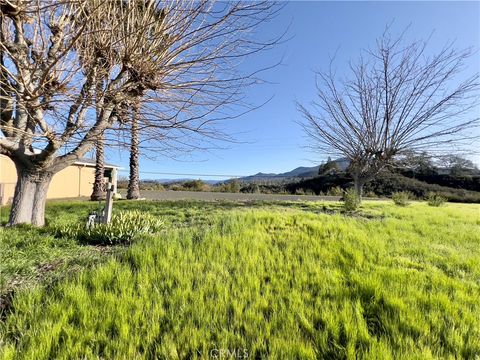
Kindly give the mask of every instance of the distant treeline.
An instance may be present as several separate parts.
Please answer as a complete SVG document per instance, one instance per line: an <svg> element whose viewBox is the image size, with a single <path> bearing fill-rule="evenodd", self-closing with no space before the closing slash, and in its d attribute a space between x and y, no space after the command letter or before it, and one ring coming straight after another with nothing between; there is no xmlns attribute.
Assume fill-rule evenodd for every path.
<svg viewBox="0 0 480 360"><path fill-rule="evenodd" d="M163 184L152 181L140 181L140 189L162 191L168 190L175 191L199 191L257 193L311 195L324 195L341 196L344 190L353 186L353 179L344 172L332 174L320 175L312 178L295 180L287 183L280 183L272 181L270 184L262 181L262 183L244 182L235 179L211 185L201 180L192 180ZM418 198L425 198L429 192L438 193L452 202L473 202L480 203L480 175L450 175L428 174L416 174L409 172L396 172L384 171L375 179L365 185L365 196L370 197L390 197L393 193L401 191L408 191ZM128 182L121 180L118 184L119 188L126 188Z"/></svg>
<svg viewBox="0 0 480 360"><path fill-rule="evenodd" d="M384 172L375 179L369 182L365 186L365 193L367 196L390 197L393 193L401 191L406 191L410 192L419 198L425 198L429 192L434 192L440 194L452 202L480 202L480 176L461 176L445 175L409 177L402 174L389 172ZM286 186L287 193L298 193L300 192L320 194L328 194L332 193L332 189L346 189L353 186L353 179L343 172L342 174L326 175L291 183Z"/></svg>

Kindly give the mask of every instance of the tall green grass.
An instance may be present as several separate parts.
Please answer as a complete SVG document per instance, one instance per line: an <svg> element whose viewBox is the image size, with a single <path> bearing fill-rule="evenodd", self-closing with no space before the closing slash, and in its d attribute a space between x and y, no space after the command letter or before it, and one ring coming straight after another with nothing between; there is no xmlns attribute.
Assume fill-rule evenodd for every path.
<svg viewBox="0 0 480 360"><path fill-rule="evenodd" d="M172 225L156 235L144 237L125 252L92 269L86 270L48 289L38 286L15 296L12 311L0 326L0 359L173 359L210 358L220 350L234 351L255 359L352 359L356 358L391 359L474 358L480 354L480 207L476 205L449 204L441 208L428 207L425 203L414 203L406 208L374 202L362 205L362 211L352 216L331 213L335 206L311 203L244 207L195 203L144 203L138 206L167 220Z"/></svg>

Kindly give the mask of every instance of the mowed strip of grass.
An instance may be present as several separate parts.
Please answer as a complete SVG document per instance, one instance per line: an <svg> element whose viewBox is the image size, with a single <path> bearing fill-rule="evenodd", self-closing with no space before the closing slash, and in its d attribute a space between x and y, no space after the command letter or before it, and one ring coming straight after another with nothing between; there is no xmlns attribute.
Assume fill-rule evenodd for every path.
<svg viewBox="0 0 480 360"><path fill-rule="evenodd" d="M441 208L431 208L420 202L404 208L382 203L365 204L360 215L325 214L325 204L311 204L257 207L239 210L229 205L206 205L195 203L144 203L138 206L164 217L172 224L161 233L143 238L120 256L110 258L106 263L59 282L49 289L39 286L15 295L12 312L0 326L0 357L4 359L52 359L101 358L112 359L161 358L170 359L207 358L223 349L253 358L289 359L341 358L419 358L474 358L480 354L480 207L476 205L448 204ZM61 215L62 205L56 205L56 213Z"/></svg>

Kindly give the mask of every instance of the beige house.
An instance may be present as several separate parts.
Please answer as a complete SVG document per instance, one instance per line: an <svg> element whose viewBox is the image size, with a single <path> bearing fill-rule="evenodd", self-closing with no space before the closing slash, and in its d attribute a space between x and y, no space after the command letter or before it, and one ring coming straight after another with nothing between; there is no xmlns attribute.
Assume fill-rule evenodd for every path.
<svg viewBox="0 0 480 360"><path fill-rule="evenodd" d="M94 181L95 161L87 159L82 159L54 175L47 194L47 198L51 199L60 198L69 198L88 197L91 195ZM0 155L0 205L4 205L11 202L13 198L17 177L16 169L12 161L6 156ZM116 188L117 184L117 178L118 166L109 164L105 164L105 176Z"/></svg>

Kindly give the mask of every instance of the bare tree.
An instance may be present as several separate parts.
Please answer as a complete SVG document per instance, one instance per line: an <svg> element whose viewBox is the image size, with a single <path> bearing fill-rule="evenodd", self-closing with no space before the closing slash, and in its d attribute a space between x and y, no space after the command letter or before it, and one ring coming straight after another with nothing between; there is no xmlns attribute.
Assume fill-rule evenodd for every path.
<svg viewBox="0 0 480 360"><path fill-rule="evenodd" d="M425 151L417 152L409 150L410 151L405 151L400 155L396 157L394 164L392 164L392 170L397 171L411 171L415 178L415 174L422 175L432 175L436 174L436 169L433 156Z"/></svg>
<svg viewBox="0 0 480 360"><path fill-rule="evenodd" d="M469 174L476 172L478 169L472 161L465 158L457 154L452 154L443 156L438 159L440 165L451 171L451 175L458 176Z"/></svg>
<svg viewBox="0 0 480 360"><path fill-rule="evenodd" d="M330 71L317 73L317 99L310 109L298 103L298 108L305 120L300 123L312 141L312 147L317 151L346 157L350 162L349 171L354 180L356 193L361 198L364 184L375 176L398 156L408 151L434 151L444 150L453 151L463 146L469 146L478 136L479 117L471 116L472 110L478 105L479 73L460 80L459 76L472 52L472 50L456 51L450 43L435 55L431 56L426 53L427 42L414 42L404 45L403 36L391 38L388 27L382 37L378 39L374 50L365 50L356 63L350 63L351 79L339 80L330 64Z"/></svg>
<svg viewBox="0 0 480 360"><path fill-rule="evenodd" d="M137 98L131 102L131 107L126 115L132 120L124 123L129 133L129 141L126 145L130 151L129 168L130 172L127 199L139 199L139 162L140 152L152 159L162 157L176 158L192 152L210 150L217 147L216 140L231 141L231 137L215 125L222 121L235 119L247 112L252 111L262 105L245 103L243 99L243 90L250 85L261 81L256 75L262 71L271 68L274 64L265 69L255 69L253 73L239 74L235 69L238 55L234 53L230 34L220 47L225 51L229 48L227 57L220 56L215 59L214 68L221 69L222 77L213 76L213 69L207 70L213 63L201 61L192 61L186 69L176 71L173 83L169 78L164 79L164 88L170 89L160 94L147 94L141 89L137 89ZM247 47L249 52L255 53L259 50L268 48L275 44L283 35L273 40ZM268 11L259 17L258 8L250 8L257 19L247 27L259 25L258 20L265 21L264 15L271 17L269 6L263 9ZM161 10L157 8L159 20L163 18ZM225 107L229 109L228 115L221 112ZM237 46L246 44L233 39Z"/></svg>
<svg viewBox="0 0 480 360"><path fill-rule="evenodd" d="M218 106L229 103L240 93L238 89L255 83L254 74L243 74L238 71L238 64L242 58L274 45L252 41L251 33L260 24L275 14L276 8L271 2L236 2L214 3L208 0L192 1L119 1L87 0L83 1L27 0L1 0L0 5L0 123L0 153L12 159L17 169L18 179L8 224L28 223L43 226L46 195L52 176L78 159L93 147L100 135L117 125L116 108L129 105L140 94L144 94L152 108L154 103L158 105L157 111L169 106L168 98L183 99L183 108L193 108L190 100L202 88L202 96L195 99L195 106L213 112ZM196 130L206 126L209 121L192 115L183 122L179 116L170 116L169 122L157 112L148 116L148 126L156 130L166 126Z"/></svg>

